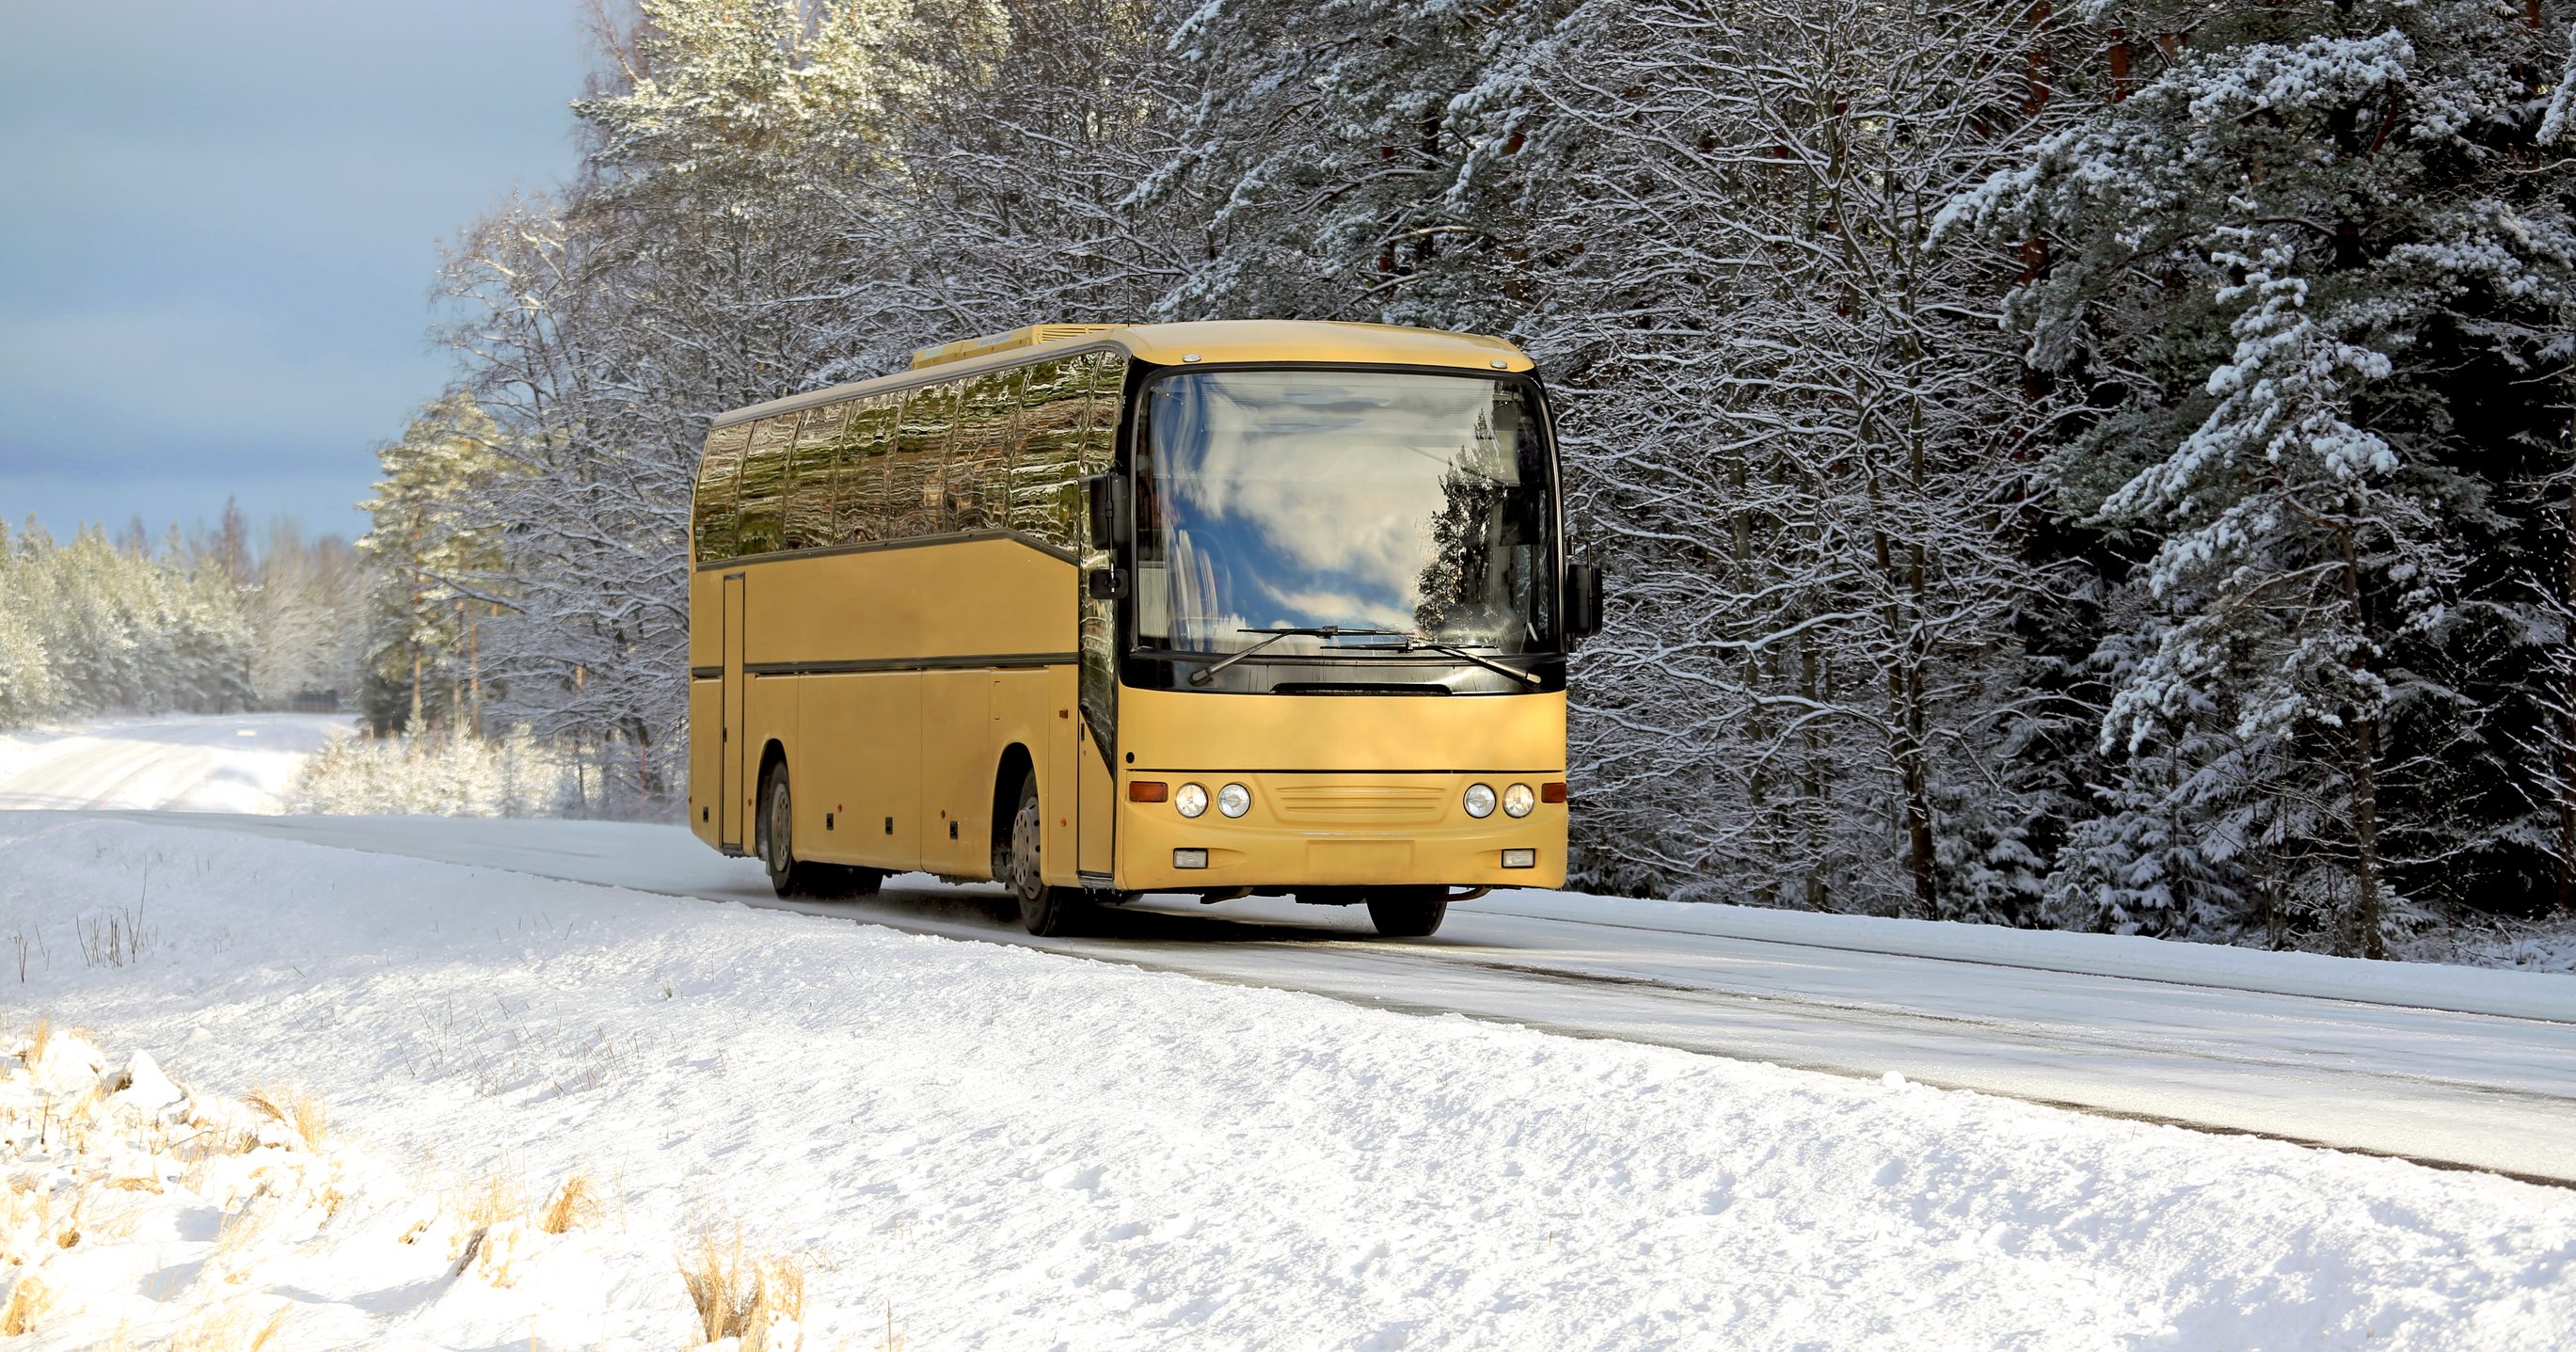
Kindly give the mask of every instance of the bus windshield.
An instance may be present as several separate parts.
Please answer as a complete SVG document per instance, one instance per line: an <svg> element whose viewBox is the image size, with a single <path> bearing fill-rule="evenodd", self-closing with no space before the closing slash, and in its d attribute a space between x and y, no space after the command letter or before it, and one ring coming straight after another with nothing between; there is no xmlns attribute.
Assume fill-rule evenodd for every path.
<svg viewBox="0 0 2576 1352"><path fill-rule="evenodd" d="M1396 646L1398 638L1275 633L1295 629L1356 629L1498 655L1555 649L1551 462L1527 385L1481 376L1290 369L1188 371L1156 380L1145 394L1147 436L1137 452L1136 614L1140 647L1227 654L1265 643L1264 654L1310 654Z"/></svg>

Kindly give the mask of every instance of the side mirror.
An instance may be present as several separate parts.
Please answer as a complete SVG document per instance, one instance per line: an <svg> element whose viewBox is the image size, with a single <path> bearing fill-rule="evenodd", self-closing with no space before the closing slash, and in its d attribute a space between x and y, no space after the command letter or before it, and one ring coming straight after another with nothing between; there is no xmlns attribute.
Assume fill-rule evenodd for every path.
<svg viewBox="0 0 2576 1352"><path fill-rule="evenodd" d="M1569 644L1594 636L1601 631L1603 598L1602 577L1599 566L1586 563L1572 563L1566 567L1564 591L1564 631Z"/></svg>
<svg viewBox="0 0 2576 1352"><path fill-rule="evenodd" d="M1091 569L1086 575L1086 593L1090 599L1105 601L1125 600L1129 590L1128 575L1125 570L1117 568Z"/></svg>
<svg viewBox="0 0 2576 1352"><path fill-rule="evenodd" d="M1132 508L1125 476L1112 470L1084 480L1088 517L1089 543L1093 550L1112 550L1125 543L1133 534Z"/></svg>

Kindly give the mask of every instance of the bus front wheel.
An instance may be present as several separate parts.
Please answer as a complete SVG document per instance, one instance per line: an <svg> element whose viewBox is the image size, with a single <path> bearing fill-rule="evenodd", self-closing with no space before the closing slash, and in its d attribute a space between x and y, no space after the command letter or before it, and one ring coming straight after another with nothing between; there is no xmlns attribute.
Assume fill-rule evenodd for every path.
<svg viewBox="0 0 2576 1352"><path fill-rule="evenodd" d="M1041 861L1043 821L1034 777L1023 780L1018 805L1011 825L1007 881L1017 901L1023 927L1031 934L1043 937L1074 933L1083 905L1077 889L1049 886L1044 882Z"/></svg>
<svg viewBox="0 0 2576 1352"><path fill-rule="evenodd" d="M1435 933L1443 923L1448 905L1447 888L1392 888L1371 890L1365 902L1373 924L1381 936L1409 938L1427 937Z"/></svg>

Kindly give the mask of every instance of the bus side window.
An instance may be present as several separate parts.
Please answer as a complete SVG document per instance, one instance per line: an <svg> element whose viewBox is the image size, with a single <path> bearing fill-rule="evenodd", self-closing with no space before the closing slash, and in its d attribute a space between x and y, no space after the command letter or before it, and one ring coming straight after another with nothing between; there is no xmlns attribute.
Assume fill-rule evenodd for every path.
<svg viewBox="0 0 2576 1352"><path fill-rule="evenodd" d="M845 401L805 410L789 456L783 515L783 548L790 550L812 549L832 544L834 467L838 435L847 418L851 404Z"/></svg>
<svg viewBox="0 0 2576 1352"><path fill-rule="evenodd" d="M1009 464L1008 526L1070 551L1078 547L1077 521L1078 487L1087 419L1088 373L1077 356L1038 363L1028 368Z"/></svg>
<svg viewBox="0 0 2576 1352"><path fill-rule="evenodd" d="M833 514L834 543L847 545L887 539L888 514L885 508L893 440L902 402L901 394L877 394L856 402L840 437Z"/></svg>
<svg viewBox="0 0 2576 1352"><path fill-rule="evenodd" d="M797 419L794 414L764 418L756 424L740 477L738 555L757 555L782 549L782 502L787 461Z"/></svg>
<svg viewBox="0 0 2576 1352"><path fill-rule="evenodd" d="M951 444L944 475L943 526L948 531L981 530L1005 524L1009 461L1023 368L1007 368L971 377L963 387L956 435Z"/></svg>
<svg viewBox="0 0 2576 1352"><path fill-rule="evenodd" d="M701 463L693 509L693 527L696 561L701 564L720 562L732 558L736 552L736 494L738 473L751 436L749 424L737 424L710 432Z"/></svg>
<svg viewBox="0 0 2576 1352"><path fill-rule="evenodd" d="M1081 368L1087 388L1088 418L1080 450L1080 474L1085 477L1107 471L1114 466L1117 428L1126 372L1125 354L1111 351L1085 353L1073 359Z"/></svg>
<svg viewBox="0 0 2576 1352"><path fill-rule="evenodd" d="M887 539L911 539L938 533L941 514L943 460L955 419L957 387L944 383L915 388L905 394L879 508Z"/></svg>

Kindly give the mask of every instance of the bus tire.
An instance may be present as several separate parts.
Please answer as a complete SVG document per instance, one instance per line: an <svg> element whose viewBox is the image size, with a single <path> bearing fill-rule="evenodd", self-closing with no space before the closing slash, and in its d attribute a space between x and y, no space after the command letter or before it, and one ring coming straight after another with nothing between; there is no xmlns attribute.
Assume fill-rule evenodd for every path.
<svg viewBox="0 0 2576 1352"><path fill-rule="evenodd" d="M1078 890L1044 884L1041 863L1042 816L1034 776L1023 779L1011 828L1007 884L1016 898L1023 927L1033 935L1048 937L1075 933L1084 905Z"/></svg>
<svg viewBox="0 0 2576 1352"><path fill-rule="evenodd" d="M774 891L781 898L821 899L854 894L840 867L796 860L794 853L792 799L787 768L782 761L770 771L761 795L762 815L759 843L760 854Z"/></svg>
<svg viewBox="0 0 2576 1352"><path fill-rule="evenodd" d="M1366 903L1372 922L1380 935L1392 938L1419 938L1434 935L1443 923L1448 905L1446 888L1393 888L1374 890L1368 896Z"/></svg>

